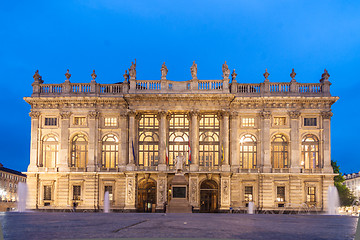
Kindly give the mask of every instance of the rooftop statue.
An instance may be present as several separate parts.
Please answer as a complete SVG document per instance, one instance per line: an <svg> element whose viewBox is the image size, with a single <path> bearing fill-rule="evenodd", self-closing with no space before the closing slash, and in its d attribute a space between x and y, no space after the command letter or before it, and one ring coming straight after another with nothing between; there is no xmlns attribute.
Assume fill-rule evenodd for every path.
<svg viewBox="0 0 360 240"><path fill-rule="evenodd" d="M34 83L41 83L39 84L43 83L42 77L39 73L39 70L36 70L35 74L33 75L34 81Z"/></svg>
<svg viewBox="0 0 360 240"><path fill-rule="evenodd" d="M135 60L135 64L133 61L132 64L129 70L130 79L134 79L135 81L136 77L136 58Z"/></svg>
<svg viewBox="0 0 360 240"><path fill-rule="evenodd" d="M225 62L222 66L223 76L224 79L229 79L230 71L226 62L225 60Z"/></svg>
<svg viewBox="0 0 360 240"><path fill-rule="evenodd" d="M191 70L191 74L193 79L197 79L197 63L196 65L195 61L193 61L193 64L190 69Z"/></svg>
<svg viewBox="0 0 360 240"><path fill-rule="evenodd" d="M161 70L161 79L166 79L166 76L168 72L168 70L165 64L165 61L162 65Z"/></svg>

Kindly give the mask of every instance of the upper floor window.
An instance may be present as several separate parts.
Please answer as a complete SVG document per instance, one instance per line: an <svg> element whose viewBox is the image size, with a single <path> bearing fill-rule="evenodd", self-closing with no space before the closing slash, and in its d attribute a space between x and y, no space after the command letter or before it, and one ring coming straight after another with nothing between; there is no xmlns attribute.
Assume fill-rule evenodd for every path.
<svg viewBox="0 0 360 240"><path fill-rule="evenodd" d="M304 118L304 126L317 126L317 118Z"/></svg>
<svg viewBox="0 0 360 240"><path fill-rule="evenodd" d="M256 139L253 135L249 134L245 134L247 135L242 136L240 140L240 167L246 169L256 168L257 150L257 143Z"/></svg>
<svg viewBox="0 0 360 240"><path fill-rule="evenodd" d="M306 169L311 169L318 168L320 167L319 156L319 142L318 138L314 135L310 134L307 134L302 140L302 155L301 166Z"/></svg>
<svg viewBox="0 0 360 240"><path fill-rule="evenodd" d="M274 117L274 126L281 126L286 124L286 117Z"/></svg>
<svg viewBox="0 0 360 240"><path fill-rule="evenodd" d="M271 153L272 167L275 168L287 168L289 167L288 158L288 144L287 140L284 135L280 134L277 134L273 136L271 144Z"/></svg>
<svg viewBox="0 0 360 240"><path fill-rule="evenodd" d="M82 134L79 134L75 136L74 137L71 144L71 159L70 166L73 167L85 168L87 163L88 151L88 142L86 136Z"/></svg>
<svg viewBox="0 0 360 240"><path fill-rule="evenodd" d="M242 118L242 126L245 127L251 127L255 126L255 118Z"/></svg>
<svg viewBox="0 0 360 240"><path fill-rule="evenodd" d="M117 118L115 117L105 117L104 122L106 127L116 127L117 125Z"/></svg>
<svg viewBox="0 0 360 240"><path fill-rule="evenodd" d="M86 117L74 117L74 125L81 126L85 126L86 124Z"/></svg>
<svg viewBox="0 0 360 240"><path fill-rule="evenodd" d="M153 114L142 114L139 123L138 131L139 135L138 140L138 159L139 157L138 164L141 166L158 166L159 154L159 122L157 118L157 115Z"/></svg>
<svg viewBox="0 0 360 240"><path fill-rule="evenodd" d="M220 125L217 114L202 114L201 119L199 123L199 166L211 167L218 166L220 158L220 143L219 139L220 131Z"/></svg>
<svg viewBox="0 0 360 240"><path fill-rule="evenodd" d="M107 134L107 135L103 137L102 144L102 167L105 168L115 168L118 164L118 138L113 134Z"/></svg>
<svg viewBox="0 0 360 240"><path fill-rule="evenodd" d="M57 118L45 118L45 126L57 126Z"/></svg>
<svg viewBox="0 0 360 240"><path fill-rule="evenodd" d="M55 135L51 134L50 134L46 136L45 136L43 141L42 144L42 156L41 160L39 164L40 167L45 167L52 168L56 167L58 155L58 139Z"/></svg>
<svg viewBox="0 0 360 240"><path fill-rule="evenodd" d="M181 155L186 157L186 164L189 164L189 148L188 150L189 142L189 120L187 114L172 114L169 123L169 133L168 154L166 155L167 159L169 165L174 165L174 161L176 157Z"/></svg>

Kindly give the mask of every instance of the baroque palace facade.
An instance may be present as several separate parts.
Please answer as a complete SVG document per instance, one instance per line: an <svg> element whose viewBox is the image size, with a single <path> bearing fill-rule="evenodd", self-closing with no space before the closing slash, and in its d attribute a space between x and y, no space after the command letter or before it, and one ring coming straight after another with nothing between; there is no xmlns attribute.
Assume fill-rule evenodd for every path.
<svg viewBox="0 0 360 240"><path fill-rule="evenodd" d="M77 209L96 211L104 207L104 192L108 191L112 211L163 211L164 206L171 200L171 181L175 174L174 160L178 156L184 156L186 160L183 171L188 182L187 197L195 212L226 212L230 210L246 210L249 202L253 202L259 211L280 211L287 208L323 211L327 209L327 189L333 182L333 172L331 164L330 122L332 114L331 106L338 98L330 95L329 73L325 70L319 83L300 83L295 80L295 72L290 73L291 81L278 83L270 82L268 71L264 73L265 80L258 84L237 83L235 69L231 75L232 79L230 84L230 71L225 61L221 80L198 80L196 62L191 67L192 80L187 81L171 81L166 79L167 69L163 63L160 80L136 80L136 61L124 75L124 82L115 84L98 84L94 70L91 83L71 83L69 70L65 75L67 80L60 84L45 84L37 71L34 76L32 96L23 98L31 105L31 153L27 176L29 198L27 208L32 209L71 210L75 202Z"/></svg>

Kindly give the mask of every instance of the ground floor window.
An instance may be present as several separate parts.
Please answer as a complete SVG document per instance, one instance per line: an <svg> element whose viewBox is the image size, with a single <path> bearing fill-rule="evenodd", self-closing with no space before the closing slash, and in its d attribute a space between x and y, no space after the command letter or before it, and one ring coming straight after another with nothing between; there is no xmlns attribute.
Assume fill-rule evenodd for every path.
<svg viewBox="0 0 360 240"><path fill-rule="evenodd" d="M307 203L311 205L314 205L316 201L316 188L314 187L307 187Z"/></svg>
<svg viewBox="0 0 360 240"><path fill-rule="evenodd" d="M244 200L245 202L249 202L253 201L253 187L251 186L245 186Z"/></svg>
<svg viewBox="0 0 360 240"><path fill-rule="evenodd" d="M113 191L112 186L105 186L104 191L104 193L108 192L109 194L109 200L112 201L113 201Z"/></svg>
<svg viewBox="0 0 360 240"><path fill-rule="evenodd" d="M44 201L50 201L51 199L51 186L44 186Z"/></svg>
<svg viewBox="0 0 360 240"><path fill-rule="evenodd" d="M81 198L81 186L75 185L73 187L73 200L80 200Z"/></svg>
<svg viewBox="0 0 360 240"><path fill-rule="evenodd" d="M279 202L284 202L285 200L285 187L283 186L278 186L277 189L277 196L276 201Z"/></svg>

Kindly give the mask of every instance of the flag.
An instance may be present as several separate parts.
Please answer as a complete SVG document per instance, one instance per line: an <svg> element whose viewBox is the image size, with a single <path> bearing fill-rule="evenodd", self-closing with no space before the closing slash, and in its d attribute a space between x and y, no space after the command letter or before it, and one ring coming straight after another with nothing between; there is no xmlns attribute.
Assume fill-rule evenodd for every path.
<svg viewBox="0 0 360 240"><path fill-rule="evenodd" d="M165 151L166 155L166 162L167 166L169 163L169 159L168 154L169 154L168 150L168 146L166 142L166 153Z"/></svg>
<svg viewBox="0 0 360 240"><path fill-rule="evenodd" d="M135 165L136 163L135 150L134 148L133 141L132 142L132 150L134 162Z"/></svg>
<svg viewBox="0 0 360 240"><path fill-rule="evenodd" d="M191 163L191 152L190 141L188 144L188 155L189 153L188 161L190 165Z"/></svg>
<svg viewBox="0 0 360 240"><path fill-rule="evenodd" d="M224 149L222 144L221 153L221 163L223 163L224 159Z"/></svg>

